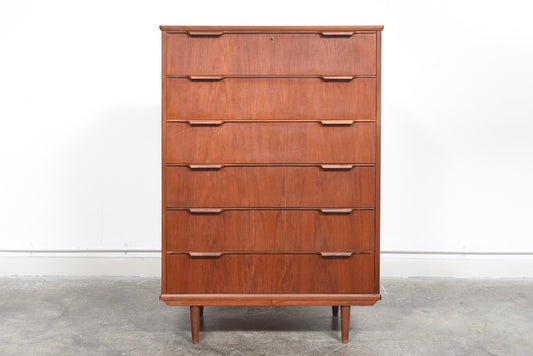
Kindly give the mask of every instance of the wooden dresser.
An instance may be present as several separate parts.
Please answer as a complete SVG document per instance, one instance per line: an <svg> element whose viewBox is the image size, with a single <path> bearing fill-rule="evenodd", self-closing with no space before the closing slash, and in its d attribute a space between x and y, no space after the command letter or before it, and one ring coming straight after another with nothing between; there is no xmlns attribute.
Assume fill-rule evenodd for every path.
<svg viewBox="0 0 533 356"><path fill-rule="evenodd" d="M381 26L313 27L202 27L162 26L162 300L170 306L190 306L192 341L198 343L200 320L204 306L231 305L288 305L331 306L335 317L340 305L342 342L348 342L350 305L372 305L380 299L379 274Z"/></svg>

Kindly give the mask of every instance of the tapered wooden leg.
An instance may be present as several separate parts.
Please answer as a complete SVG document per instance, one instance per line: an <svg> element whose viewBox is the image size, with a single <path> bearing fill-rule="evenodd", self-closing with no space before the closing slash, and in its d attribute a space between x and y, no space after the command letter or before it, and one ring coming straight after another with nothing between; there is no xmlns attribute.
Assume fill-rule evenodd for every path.
<svg viewBox="0 0 533 356"><path fill-rule="evenodd" d="M347 343L349 338L350 320L350 306L341 306L341 331L342 341L343 343Z"/></svg>
<svg viewBox="0 0 533 356"><path fill-rule="evenodd" d="M192 338L192 342L194 343L198 343L199 341L200 318L200 308L202 307L196 306L191 306L190 309L191 328Z"/></svg>
<svg viewBox="0 0 533 356"><path fill-rule="evenodd" d="M339 307L337 306L332 306L332 313L334 317L337 317L338 315Z"/></svg>
<svg viewBox="0 0 533 356"><path fill-rule="evenodd" d="M204 307L202 306L198 307L200 308L200 315L202 318L204 311Z"/></svg>

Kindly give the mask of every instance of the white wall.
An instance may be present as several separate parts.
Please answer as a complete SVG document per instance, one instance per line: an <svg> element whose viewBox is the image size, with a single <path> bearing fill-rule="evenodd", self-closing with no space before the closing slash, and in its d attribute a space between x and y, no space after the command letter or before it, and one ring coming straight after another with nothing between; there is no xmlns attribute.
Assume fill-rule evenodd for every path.
<svg viewBox="0 0 533 356"><path fill-rule="evenodd" d="M533 262L533 236L530 218L533 214L533 107L533 22L529 19L532 12L526 1L276 1L263 2L243 1L90 1L3 1L0 10L0 254L4 257L4 270L16 274L18 269L7 268L11 257L37 250L160 250L160 25L386 25L383 35L382 162L382 250L392 252L464 253L477 252L508 253L506 260L512 260L514 253L531 253L516 260ZM29 263L21 273L40 272ZM488 275L481 270L472 276Z"/></svg>

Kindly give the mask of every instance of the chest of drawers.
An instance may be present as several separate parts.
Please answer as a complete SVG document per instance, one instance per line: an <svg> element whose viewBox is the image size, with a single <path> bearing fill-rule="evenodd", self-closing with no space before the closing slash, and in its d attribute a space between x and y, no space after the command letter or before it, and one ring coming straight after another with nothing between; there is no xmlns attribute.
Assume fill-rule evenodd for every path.
<svg viewBox="0 0 533 356"><path fill-rule="evenodd" d="M161 299L168 305L190 307L192 340L198 343L200 319L204 306L229 305L288 305L331 306L335 317L341 308L341 333L343 343L348 341L350 305L372 305L381 298L379 291L380 132L381 31L380 26L346 27L195 27L161 26L162 34L162 288Z"/></svg>

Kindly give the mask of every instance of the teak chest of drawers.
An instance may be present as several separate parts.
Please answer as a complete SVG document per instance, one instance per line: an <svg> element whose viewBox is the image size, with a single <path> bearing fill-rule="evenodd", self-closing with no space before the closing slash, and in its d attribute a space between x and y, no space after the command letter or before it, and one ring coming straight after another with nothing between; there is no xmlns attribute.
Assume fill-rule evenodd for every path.
<svg viewBox="0 0 533 356"><path fill-rule="evenodd" d="M162 26L162 300L169 305L190 306L192 340L198 343L200 319L204 306L229 305L331 305L335 317L340 305L342 342L348 341L350 305L372 305L379 300L380 131L381 26L343 27L196 27Z"/></svg>

